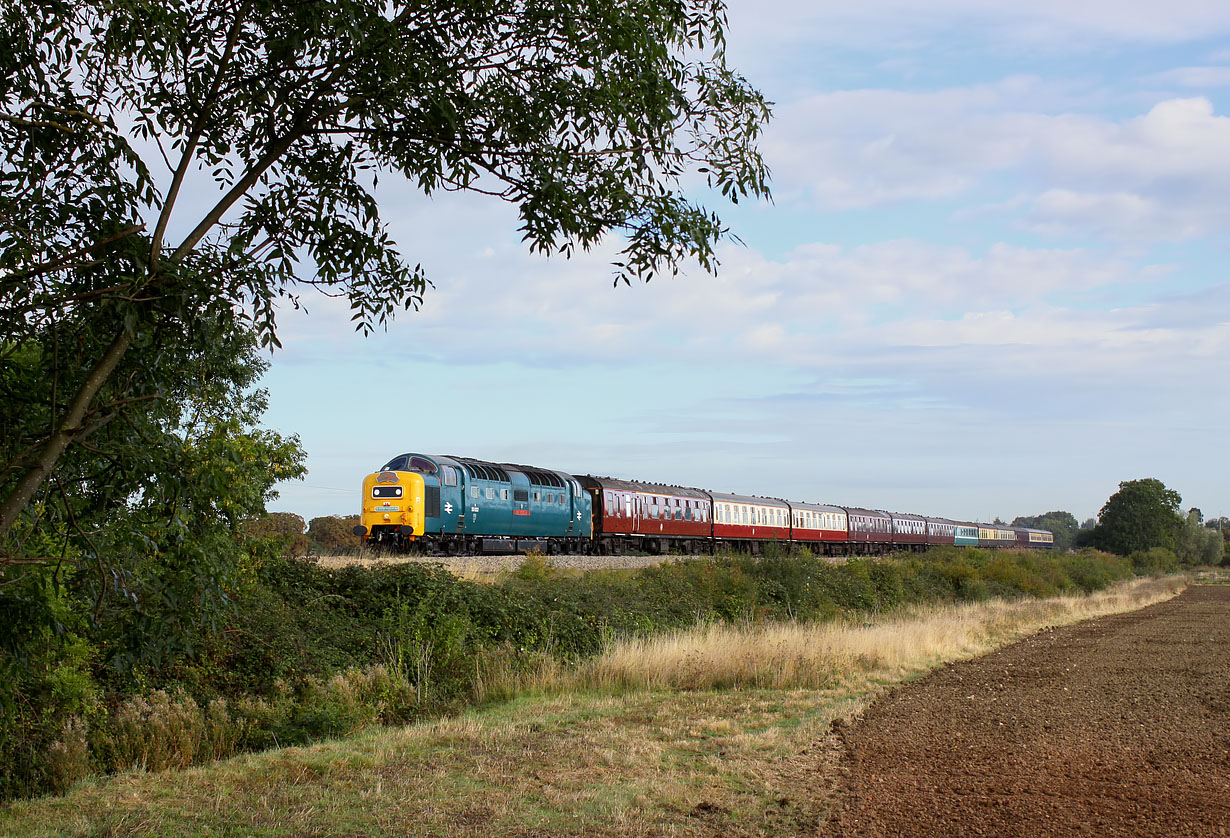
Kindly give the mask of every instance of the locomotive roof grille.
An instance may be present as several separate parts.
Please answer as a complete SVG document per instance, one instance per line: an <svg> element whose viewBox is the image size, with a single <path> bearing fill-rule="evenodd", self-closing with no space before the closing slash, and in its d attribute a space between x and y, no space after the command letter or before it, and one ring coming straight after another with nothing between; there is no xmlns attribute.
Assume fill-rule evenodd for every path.
<svg viewBox="0 0 1230 838"><path fill-rule="evenodd" d="M454 457L458 462L462 463L470 477L502 482L511 482L504 469L494 464L465 458Z"/></svg>

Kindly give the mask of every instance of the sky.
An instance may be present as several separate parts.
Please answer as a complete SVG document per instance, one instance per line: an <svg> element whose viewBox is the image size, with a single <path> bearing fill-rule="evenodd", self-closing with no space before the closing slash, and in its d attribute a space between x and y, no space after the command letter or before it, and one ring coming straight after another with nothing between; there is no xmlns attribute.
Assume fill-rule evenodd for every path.
<svg viewBox="0 0 1230 838"><path fill-rule="evenodd" d="M401 250L433 280L422 307L367 338L355 333L343 302L306 294L306 313L286 310L279 317L282 344L262 382L271 395L265 425L299 437L308 454L306 480L282 484L270 509L312 516L358 513L361 478L400 452L438 453L709 489L985 521L1066 509L1081 520L1094 516L1122 481L1154 476L1208 516L1228 515L1226 425L1230 409L1230 285L1226 270L1230 223L1230 7L1223 2L878 0L849 4L795 0L734 0L729 9L728 60L775 104L760 148L772 171L772 202L728 204L705 198L742 240L722 245L716 278L694 265L679 277L614 288L611 265L619 240L571 259L533 256L519 239L515 208L480 196L421 196L408 184L381 182L381 210Z"/></svg>

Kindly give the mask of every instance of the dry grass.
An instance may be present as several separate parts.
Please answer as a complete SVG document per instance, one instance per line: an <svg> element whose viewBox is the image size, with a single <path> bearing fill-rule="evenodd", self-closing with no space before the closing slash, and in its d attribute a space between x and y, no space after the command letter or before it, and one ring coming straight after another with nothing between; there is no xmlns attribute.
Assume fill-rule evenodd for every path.
<svg viewBox="0 0 1230 838"><path fill-rule="evenodd" d="M521 555L490 557L431 557L376 554L366 553L352 556L315 556L310 559L320 567L328 569L339 569L352 566L373 567L379 564L440 564L459 578L482 583L498 583L518 567L522 559Z"/></svg>
<svg viewBox="0 0 1230 838"><path fill-rule="evenodd" d="M837 745L830 723L859 713L882 683L894 683L947 660L975 655L1043 627L1136 608L1178 593L1182 582L1163 580L1128 584L1090 598L921 610L862 625L704 628L655 641L619 644L581 671L546 670L538 677L550 693L531 695L458 718L327 743L240 757L210 767L163 773L136 773L81 784L66 797L15 804L0 812L0 833L18 835L244 835L617 836L812 835L823 822L835 789Z"/></svg>
<svg viewBox="0 0 1230 838"><path fill-rule="evenodd" d="M1016 601L993 600L975 604L928 606L902 611L881 619L812 624L797 623L743 626L715 624L650 638L619 641L575 673L562 674L563 683L590 688L680 689L766 688L771 689L805 688L820 689L864 680L897 680L945 661L974 656L1046 627L1139 608L1175 595L1186 583L1176 579L1135 581L1092 596Z"/></svg>

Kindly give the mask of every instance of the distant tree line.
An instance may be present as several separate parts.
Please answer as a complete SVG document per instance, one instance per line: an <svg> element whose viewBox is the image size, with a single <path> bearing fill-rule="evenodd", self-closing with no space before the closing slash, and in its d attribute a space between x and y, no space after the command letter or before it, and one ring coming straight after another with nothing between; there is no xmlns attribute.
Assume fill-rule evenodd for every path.
<svg viewBox="0 0 1230 838"><path fill-rule="evenodd" d="M362 547L362 540L353 533L353 527L360 522L357 515L334 515L318 517L305 522L304 517L288 512L273 512L246 523L245 533L252 538L269 540L278 552L288 557L296 557L308 555L325 555L352 552Z"/></svg>
<svg viewBox="0 0 1230 838"><path fill-rule="evenodd" d="M1054 511L1031 517L1017 517L1012 524L1050 530L1054 535L1056 549L1091 547L1122 556L1131 556L1139 571L1171 570L1181 566L1216 565L1224 561L1226 553L1225 540L1230 534L1230 519L1219 517L1205 522L1201 510L1194 507L1183 513L1181 495L1153 477L1121 482L1118 489L1102 507L1096 522L1091 519L1078 526L1076 518L1068 512Z"/></svg>

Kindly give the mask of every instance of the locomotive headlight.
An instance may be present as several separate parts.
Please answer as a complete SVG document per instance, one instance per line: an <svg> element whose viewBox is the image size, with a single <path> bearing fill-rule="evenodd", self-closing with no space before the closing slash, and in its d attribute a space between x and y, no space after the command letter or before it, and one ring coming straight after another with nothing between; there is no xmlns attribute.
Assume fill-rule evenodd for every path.
<svg viewBox="0 0 1230 838"><path fill-rule="evenodd" d="M391 519L390 515L389 513L385 513L382 518L386 521L390 521Z"/></svg>

